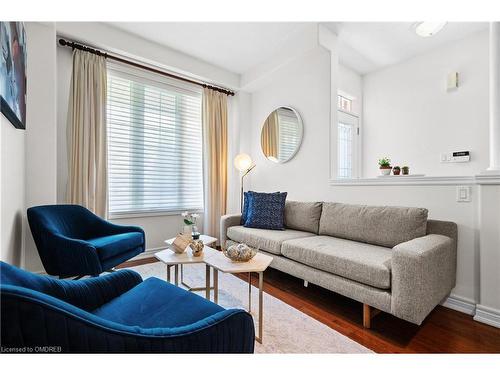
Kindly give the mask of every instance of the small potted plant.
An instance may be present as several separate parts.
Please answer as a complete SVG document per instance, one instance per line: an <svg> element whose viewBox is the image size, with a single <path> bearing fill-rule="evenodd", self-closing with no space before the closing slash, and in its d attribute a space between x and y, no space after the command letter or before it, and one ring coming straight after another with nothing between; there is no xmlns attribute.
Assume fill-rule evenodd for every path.
<svg viewBox="0 0 500 375"><path fill-rule="evenodd" d="M405 175L409 175L409 167L407 166L403 166L402 169L402 174Z"/></svg>
<svg viewBox="0 0 500 375"><path fill-rule="evenodd" d="M394 166L392 169L394 175L400 175L401 169L399 166Z"/></svg>
<svg viewBox="0 0 500 375"><path fill-rule="evenodd" d="M390 175L392 168L390 164L391 160L387 157L385 157L380 159L379 160L378 162L381 174L382 175Z"/></svg>

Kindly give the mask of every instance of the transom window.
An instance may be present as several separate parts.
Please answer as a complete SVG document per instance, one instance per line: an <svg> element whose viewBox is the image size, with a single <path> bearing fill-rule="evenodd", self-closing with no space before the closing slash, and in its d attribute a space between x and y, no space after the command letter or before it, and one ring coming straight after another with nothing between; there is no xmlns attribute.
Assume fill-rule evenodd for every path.
<svg viewBox="0 0 500 375"><path fill-rule="evenodd" d="M338 108L344 111L348 112L352 112L352 99L350 99L341 95L338 95Z"/></svg>
<svg viewBox="0 0 500 375"><path fill-rule="evenodd" d="M108 170L109 210L110 216L129 214L163 212L176 212L184 210L195 210L203 208L203 170L202 147L201 91L170 82L163 77L139 71L135 71L119 65L108 65L107 127L108 131Z"/></svg>

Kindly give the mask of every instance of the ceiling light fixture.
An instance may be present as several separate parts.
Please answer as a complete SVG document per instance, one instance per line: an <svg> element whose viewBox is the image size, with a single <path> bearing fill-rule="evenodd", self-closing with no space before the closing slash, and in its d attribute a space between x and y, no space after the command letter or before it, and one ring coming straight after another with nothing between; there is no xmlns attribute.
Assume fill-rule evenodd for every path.
<svg viewBox="0 0 500 375"><path fill-rule="evenodd" d="M432 36L436 34L443 29L443 27L448 23L446 22L418 22L415 26L415 30L416 34L422 37L428 37Z"/></svg>

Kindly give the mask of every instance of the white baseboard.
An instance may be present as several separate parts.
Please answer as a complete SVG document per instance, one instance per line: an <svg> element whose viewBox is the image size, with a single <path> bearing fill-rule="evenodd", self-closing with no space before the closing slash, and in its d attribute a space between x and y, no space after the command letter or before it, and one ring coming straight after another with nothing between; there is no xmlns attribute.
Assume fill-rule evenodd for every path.
<svg viewBox="0 0 500 375"><path fill-rule="evenodd" d="M474 316L474 320L483 323L499 328L500 328L500 310L478 304L476 307L476 312Z"/></svg>
<svg viewBox="0 0 500 375"><path fill-rule="evenodd" d="M476 309L476 304L474 301L467 298L455 295L452 294L440 304L443 306L469 315L474 316Z"/></svg>

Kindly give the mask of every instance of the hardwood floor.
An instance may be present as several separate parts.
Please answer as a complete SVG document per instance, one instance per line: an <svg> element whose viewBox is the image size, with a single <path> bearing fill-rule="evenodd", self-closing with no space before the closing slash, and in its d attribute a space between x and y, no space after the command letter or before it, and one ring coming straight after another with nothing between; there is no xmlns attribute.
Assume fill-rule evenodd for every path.
<svg viewBox="0 0 500 375"><path fill-rule="evenodd" d="M264 281L264 288L265 292L279 299L346 336L378 353L500 353L500 329L496 328L474 321L471 316L440 306L435 309L420 326L412 324L382 312L372 319L370 331L363 328L362 313L362 304L317 286L311 284L307 287L303 287L303 281L289 275L273 269L269 269L265 272ZM129 267L157 261L154 257L126 263L116 268ZM254 275L251 283L257 287L257 279ZM247 282L246 274L240 278Z"/></svg>

